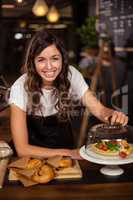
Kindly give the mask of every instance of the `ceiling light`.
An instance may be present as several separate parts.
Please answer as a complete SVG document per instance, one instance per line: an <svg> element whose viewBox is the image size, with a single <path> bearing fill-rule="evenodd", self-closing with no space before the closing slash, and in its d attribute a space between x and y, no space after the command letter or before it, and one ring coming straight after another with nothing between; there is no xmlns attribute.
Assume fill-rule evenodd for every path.
<svg viewBox="0 0 133 200"><path fill-rule="evenodd" d="M36 1L32 9L32 11L34 14L35 15L41 17L41 16L45 16L46 15L48 11L48 7L45 1L43 0L36 0Z"/></svg>
<svg viewBox="0 0 133 200"><path fill-rule="evenodd" d="M21 33L15 33L14 38L17 40L19 40L23 38L23 34Z"/></svg>
<svg viewBox="0 0 133 200"><path fill-rule="evenodd" d="M58 21L58 20L60 16L58 11L55 6L52 6L49 11L47 15L47 17L48 21L53 23Z"/></svg>
<svg viewBox="0 0 133 200"><path fill-rule="evenodd" d="M20 28L25 28L27 24L27 22L23 20L22 21L21 20L19 24Z"/></svg>
<svg viewBox="0 0 133 200"><path fill-rule="evenodd" d="M6 9L15 8L15 5L13 4L4 4L0 6L3 8L8 8Z"/></svg>
<svg viewBox="0 0 133 200"><path fill-rule="evenodd" d="M19 3L22 3L24 1L22 0L16 0L18 4Z"/></svg>

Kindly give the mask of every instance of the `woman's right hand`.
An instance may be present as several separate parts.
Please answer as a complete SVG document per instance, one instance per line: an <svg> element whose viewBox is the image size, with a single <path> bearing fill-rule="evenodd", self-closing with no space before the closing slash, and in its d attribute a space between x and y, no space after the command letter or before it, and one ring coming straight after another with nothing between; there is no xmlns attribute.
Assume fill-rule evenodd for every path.
<svg viewBox="0 0 133 200"><path fill-rule="evenodd" d="M84 159L80 156L79 149L72 149L74 150L70 150L70 157L73 159L81 160Z"/></svg>

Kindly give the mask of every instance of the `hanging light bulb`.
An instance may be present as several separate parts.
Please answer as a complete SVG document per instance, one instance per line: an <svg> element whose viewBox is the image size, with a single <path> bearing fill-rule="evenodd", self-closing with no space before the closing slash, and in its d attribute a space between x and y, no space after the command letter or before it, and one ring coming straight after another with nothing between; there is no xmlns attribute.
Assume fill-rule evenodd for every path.
<svg viewBox="0 0 133 200"><path fill-rule="evenodd" d="M47 17L48 21L53 23L58 21L58 20L60 16L59 12L58 11L55 6L52 6L49 11L47 15Z"/></svg>
<svg viewBox="0 0 133 200"><path fill-rule="evenodd" d="M22 0L16 0L18 4L19 3L22 3L24 1Z"/></svg>
<svg viewBox="0 0 133 200"><path fill-rule="evenodd" d="M21 28L25 28L27 24L27 22L23 20L19 22L20 29Z"/></svg>
<svg viewBox="0 0 133 200"><path fill-rule="evenodd" d="M34 14L35 15L41 17L41 16L45 16L46 15L48 11L48 7L45 1L43 0L36 0L36 1L32 9L32 11Z"/></svg>

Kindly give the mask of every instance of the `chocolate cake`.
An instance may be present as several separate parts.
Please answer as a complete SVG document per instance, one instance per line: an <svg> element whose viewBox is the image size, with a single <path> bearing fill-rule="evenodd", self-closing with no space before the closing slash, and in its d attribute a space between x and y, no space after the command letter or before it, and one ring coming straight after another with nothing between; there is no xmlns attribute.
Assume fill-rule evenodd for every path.
<svg viewBox="0 0 133 200"><path fill-rule="evenodd" d="M127 127L124 127L120 125L115 125L105 124L101 124L101 126L98 126L96 129L97 137L109 139L122 138L126 138L127 134L125 134L129 131L127 131Z"/></svg>

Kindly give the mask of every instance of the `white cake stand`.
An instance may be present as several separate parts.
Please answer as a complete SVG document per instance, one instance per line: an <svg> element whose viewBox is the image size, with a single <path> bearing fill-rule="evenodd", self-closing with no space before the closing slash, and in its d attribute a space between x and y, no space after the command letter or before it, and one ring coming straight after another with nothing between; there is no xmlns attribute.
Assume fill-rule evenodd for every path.
<svg viewBox="0 0 133 200"><path fill-rule="evenodd" d="M87 147L87 150L84 145L80 149L80 153L81 157L82 157L86 160L90 161L97 164L101 164L106 165L100 169L100 172L105 175L116 176L120 175L124 173L124 170L123 169L119 167L119 165L128 164L133 162L133 154L129 155L127 158L123 158L125 159L118 157L120 156L116 156L110 157L112 156L106 156L95 153L91 148L92 147Z"/></svg>

